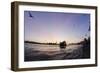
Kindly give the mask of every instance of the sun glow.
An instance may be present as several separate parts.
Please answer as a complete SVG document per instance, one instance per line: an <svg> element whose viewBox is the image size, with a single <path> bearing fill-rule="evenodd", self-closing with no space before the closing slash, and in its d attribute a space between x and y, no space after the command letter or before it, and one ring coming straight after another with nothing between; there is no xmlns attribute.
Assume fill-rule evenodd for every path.
<svg viewBox="0 0 100 73"><path fill-rule="evenodd" d="M44 43L59 43L63 41L66 41L68 43L76 43L81 41L85 38L88 37L90 32L89 33L88 29L90 25L89 26L90 22L89 24L90 19L90 15L89 14L85 14L71 13L63 13L51 12L53 13L49 12L45 12L31 11L25 11L24 14L25 32L25 41L28 40L28 41L32 41ZM85 36L86 35L88 36Z"/></svg>

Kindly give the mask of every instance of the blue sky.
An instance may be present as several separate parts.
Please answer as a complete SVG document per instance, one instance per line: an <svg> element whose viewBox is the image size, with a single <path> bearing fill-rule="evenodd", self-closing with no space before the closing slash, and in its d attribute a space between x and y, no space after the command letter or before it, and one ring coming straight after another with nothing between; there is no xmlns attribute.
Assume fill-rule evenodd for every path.
<svg viewBox="0 0 100 73"><path fill-rule="evenodd" d="M71 43L79 42L79 41L83 40L84 36L85 37L88 37L90 32L88 30L90 23L89 24L90 20L90 14L73 13L69 13L53 12L47 12L31 11L24 11L24 28L25 26L24 31L25 29L24 34L25 40L31 41L42 42L46 43L47 42L54 42L52 43L58 42L58 43L65 40L66 42ZM33 17L30 17L30 13L31 15ZM87 33L87 36L86 35Z"/></svg>

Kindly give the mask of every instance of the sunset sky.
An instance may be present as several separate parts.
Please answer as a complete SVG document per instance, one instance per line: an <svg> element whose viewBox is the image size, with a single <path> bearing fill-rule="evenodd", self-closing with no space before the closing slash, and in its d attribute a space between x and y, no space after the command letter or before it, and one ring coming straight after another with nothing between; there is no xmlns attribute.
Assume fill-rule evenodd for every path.
<svg viewBox="0 0 100 73"><path fill-rule="evenodd" d="M58 42L58 43L65 40L68 43L73 43L78 42L82 40L83 40L84 37L88 37L90 32L88 30L90 23L89 24L90 20L90 14L86 14L74 13L69 13L53 12L47 12L31 11L24 11L24 28L25 26L24 31L25 29L24 34L25 40L30 41L41 42L45 43L50 42L54 42L52 43Z"/></svg>

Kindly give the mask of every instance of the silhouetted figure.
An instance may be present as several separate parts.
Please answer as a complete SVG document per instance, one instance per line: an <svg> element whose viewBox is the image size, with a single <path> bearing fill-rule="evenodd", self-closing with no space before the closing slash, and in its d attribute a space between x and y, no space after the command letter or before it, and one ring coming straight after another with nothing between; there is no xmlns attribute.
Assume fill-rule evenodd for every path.
<svg viewBox="0 0 100 73"><path fill-rule="evenodd" d="M83 58L90 58L90 36L88 39L84 38L83 47L82 46L83 50Z"/></svg>
<svg viewBox="0 0 100 73"><path fill-rule="evenodd" d="M66 45L66 41L62 41L64 42L60 42L60 48L62 49L66 48L67 44Z"/></svg>

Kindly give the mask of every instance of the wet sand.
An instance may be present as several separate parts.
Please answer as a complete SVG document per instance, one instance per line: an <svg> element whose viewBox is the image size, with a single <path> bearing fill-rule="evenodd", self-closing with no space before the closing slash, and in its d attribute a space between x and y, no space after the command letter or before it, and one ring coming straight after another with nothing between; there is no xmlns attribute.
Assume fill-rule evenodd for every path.
<svg viewBox="0 0 100 73"><path fill-rule="evenodd" d="M88 53L86 52L88 51L84 52L86 50L82 49L85 48L85 49L90 47L86 46L80 45L82 46L77 47L79 48L73 49L75 48L64 49L60 50L62 49L56 50L51 51L53 50L50 51L49 49L49 51L45 50L38 50L33 47L29 48L30 47L25 47L25 50L24 53L25 51L24 56L24 61L38 61L51 60L58 60L71 59L79 59L90 58L90 55L85 54Z"/></svg>

